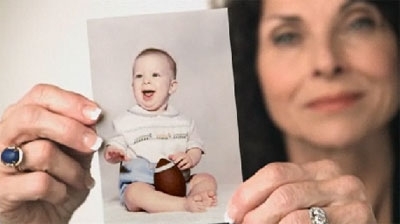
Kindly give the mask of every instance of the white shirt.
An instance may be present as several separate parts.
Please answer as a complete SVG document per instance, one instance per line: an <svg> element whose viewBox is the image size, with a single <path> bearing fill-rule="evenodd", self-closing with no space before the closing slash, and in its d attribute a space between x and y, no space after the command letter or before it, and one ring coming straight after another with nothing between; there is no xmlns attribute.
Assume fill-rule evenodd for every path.
<svg viewBox="0 0 400 224"><path fill-rule="evenodd" d="M157 163L159 159L166 158L170 155L179 152L185 152L192 148L199 148L203 150L203 143L198 134L195 127L194 121L186 118L180 114L175 108L168 106L167 110L160 114L145 110L139 106L135 105L113 121L113 124L116 136L110 139L106 144L125 150L128 158L140 157L144 158L153 163Z"/></svg>

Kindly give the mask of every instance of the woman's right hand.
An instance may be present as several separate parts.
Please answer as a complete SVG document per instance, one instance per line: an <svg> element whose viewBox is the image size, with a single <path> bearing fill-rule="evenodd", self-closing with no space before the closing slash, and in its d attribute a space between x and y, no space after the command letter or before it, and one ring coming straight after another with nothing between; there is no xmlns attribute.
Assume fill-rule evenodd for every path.
<svg viewBox="0 0 400 224"><path fill-rule="evenodd" d="M329 223L342 224L348 223L367 224L375 224L376 220L371 205L368 201L364 185L357 177L343 174L339 166L332 161L328 160L321 160L303 164L287 163L271 163L262 168L250 178L240 185L231 198L227 208L226 221L230 223L255 223L274 224L311 223L309 211L311 207L321 207L326 213Z"/></svg>
<svg viewBox="0 0 400 224"><path fill-rule="evenodd" d="M68 223L73 213L85 201L90 189L95 185L90 173L90 166L93 153L100 148L102 141L97 135L91 126L96 123L101 111L94 102L78 94L61 89L51 85L40 84L31 89L19 102L7 108L0 121L0 154L9 146L19 146L23 152L23 160L18 167L8 167L0 162L0 223Z"/></svg>

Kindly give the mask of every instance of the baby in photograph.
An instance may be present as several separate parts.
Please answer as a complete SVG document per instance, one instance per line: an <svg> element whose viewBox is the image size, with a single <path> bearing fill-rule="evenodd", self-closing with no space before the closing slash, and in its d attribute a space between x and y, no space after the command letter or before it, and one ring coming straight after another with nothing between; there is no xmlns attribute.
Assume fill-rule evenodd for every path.
<svg viewBox="0 0 400 224"><path fill-rule="evenodd" d="M116 135L107 141L104 156L109 163L120 163L119 185L121 202L128 211L164 212L169 211L182 211L199 212L206 211L208 207L215 206L217 202L216 193L217 186L215 178L211 175L206 173L201 173L190 175L190 169L196 166L204 153L203 143L197 132L193 121L182 116L175 108L168 104L169 98L177 89L176 70L176 62L168 53L161 49L149 48L139 53L133 62L132 77L132 89L137 104L114 120L113 124ZM182 177L184 186L189 189L182 196L177 196L157 189L155 179L157 163L162 160L171 161L175 168ZM163 181L175 182L170 178Z"/></svg>

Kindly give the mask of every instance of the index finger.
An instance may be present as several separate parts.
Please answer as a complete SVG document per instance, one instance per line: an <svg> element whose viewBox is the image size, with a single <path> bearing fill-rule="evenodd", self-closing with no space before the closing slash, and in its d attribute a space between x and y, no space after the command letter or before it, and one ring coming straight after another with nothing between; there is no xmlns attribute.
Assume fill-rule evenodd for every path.
<svg viewBox="0 0 400 224"><path fill-rule="evenodd" d="M3 119L5 119L13 112L15 108L21 105L33 104L38 105L45 108L50 111L74 119L83 123L87 125L93 124L97 120L101 113L101 109L97 105L96 103L79 94L69 91L60 88L53 85L45 84L38 84L31 89L17 104L9 108L3 115Z"/></svg>
<svg viewBox="0 0 400 224"><path fill-rule="evenodd" d="M240 222L246 214L254 209L267 200L268 197L279 187L286 184L302 181L306 181L316 179L324 179L338 175L338 169L329 161L319 161L316 162L300 165L293 163L272 163L267 165L261 169L254 175L242 184L239 187L232 196L227 208L226 221L232 223Z"/></svg>

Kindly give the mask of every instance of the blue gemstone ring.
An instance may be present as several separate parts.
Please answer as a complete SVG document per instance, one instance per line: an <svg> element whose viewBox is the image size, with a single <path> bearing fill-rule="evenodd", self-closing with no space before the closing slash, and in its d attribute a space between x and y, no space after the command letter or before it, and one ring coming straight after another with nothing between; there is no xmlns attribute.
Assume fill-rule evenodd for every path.
<svg viewBox="0 0 400 224"><path fill-rule="evenodd" d="M15 146L12 146L5 148L1 154L1 162L5 165L11 167L16 167L21 164L21 163L23 159L23 152L21 149L21 148Z"/></svg>

